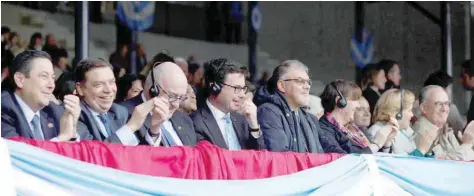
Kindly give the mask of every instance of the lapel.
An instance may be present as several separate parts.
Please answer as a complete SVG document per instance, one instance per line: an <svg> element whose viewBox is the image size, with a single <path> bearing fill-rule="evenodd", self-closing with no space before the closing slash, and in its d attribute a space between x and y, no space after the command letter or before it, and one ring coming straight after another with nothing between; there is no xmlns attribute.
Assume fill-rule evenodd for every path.
<svg viewBox="0 0 474 196"><path fill-rule="evenodd" d="M57 136L56 130L60 131L59 130L56 126L55 128L55 124L53 119L49 117L47 113L43 111L40 111L40 121L41 127L43 134L45 140L48 140Z"/></svg>
<svg viewBox="0 0 474 196"><path fill-rule="evenodd" d="M241 146L242 149L246 147L244 138L246 137L242 134L245 134L245 127L241 127L242 124L246 124L239 121L238 123L235 116L240 114L233 113L231 112L230 114L232 122L233 127L236 134L239 142ZM240 129L243 128L244 128L244 130ZM236 125L238 124L239 126Z"/></svg>
<svg viewBox="0 0 474 196"><path fill-rule="evenodd" d="M224 139L216 120L212 114L212 113L206 103L205 105L201 110L201 114L204 118L203 121L204 123L207 127L212 139L213 139L215 144L223 148L229 149Z"/></svg>
<svg viewBox="0 0 474 196"><path fill-rule="evenodd" d="M179 137L183 145L190 145L190 142L185 130L184 129L183 125L182 120L179 116L175 115L177 113L174 113L170 120L175 131Z"/></svg>
<svg viewBox="0 0 474 196"><path fill-rule="evenodd" d="M20 129L27 130L24 132L26 132L28 136L25 136L25 137L33 139L34 137L31 129L29 125L30 125L31 122L27 122L29 121L27 120L24 113L14 95L14 93L11 93L9 92L10 95L12 100L15 105L14 107L18 110L18 114L20 114L17 116L18 122L19 127L20 125ZM20 130L17 132L21 133L22 131Z"/></svg>
<svg viewBox="0 0 474 196"><path fill-rule="evenodd" d="M110 109L107 113L107 118L109 119L110 129L112 133L111 134L115 133L115 132L122 126L117 124L117 117L114 112L111 112Z"/></svg>
<svg viewBox="0 0 474 196"><path fill-rule="evenodd" d="M87 107L83 101L81 101L81 109L84 115L84 124L89 125L91 126L87 127L95 139L102 141L103 140L102 137L103 137L95 120L95 119L92 114Z"/></svg>

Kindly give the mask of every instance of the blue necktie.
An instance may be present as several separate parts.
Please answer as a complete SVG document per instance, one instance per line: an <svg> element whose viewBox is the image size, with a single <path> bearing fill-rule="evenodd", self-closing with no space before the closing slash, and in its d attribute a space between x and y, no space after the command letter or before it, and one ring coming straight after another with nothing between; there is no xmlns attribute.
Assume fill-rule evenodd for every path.
<svg viewBox="0 0 474 196"><path fill-rule="evenodd" d="M175 140L172 137L172 136L167 129L166 130L164 123L161 127L162 132L164 141L165 143L165 145L169 146L173 146L177 145Z"/></svg>
<svg viewBox="0 0 474 196"><path fill-rule="evenodd" d="M34 139L37 139L44 140L44 137L41 131L40 126L41 126L40 124L40 120L38 115L34 115L34 116L31 122L33 125L33 133Z"/></svg>
<svg viewBox="0 0 474 196"><path fill-rule="evenodd" d="M105 137L105 138L109 137L110 133L111 135L111 130L109 121L106 114L101 114L97 116L99 117L99 118L102 122L106 130L106 133L103 133Z"/></svg>
<svg viewBox="0 0 474 196"><path fill-rule="evenodd" d="M239 143L237 139L237 136L232 126L232 122L229 114L228 113L225 117L225 126L226 140L230 151L231 150L240 150L241 148Z"/></svg>

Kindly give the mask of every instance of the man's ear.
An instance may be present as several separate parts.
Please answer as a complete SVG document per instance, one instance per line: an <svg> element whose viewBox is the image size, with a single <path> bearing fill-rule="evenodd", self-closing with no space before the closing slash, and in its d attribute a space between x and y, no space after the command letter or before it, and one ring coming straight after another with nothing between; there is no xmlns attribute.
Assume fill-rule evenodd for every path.
<svg viewBox="0 0 474 196"><path fill-rule="evenodd" d="M16 72L13 77L15 83L18 88L23 88L24 82L24 81L26 78L26 77L23 73L17 72Z"/></svg>
<svg viewBox="0 0 474 196"><path fill-rule="evenodd" d="M280 81L277 81L277 87L278 91L282 92L282 93L286 92L285 87L285 85L283 81L282 80L278 80Z"/></svg>
<svg viewBox="0 0 474 196"><path fill-rule="evenodd" d="M82 87L80 82L76 82L76 89L77 93L79 96L83 96L84 95L83 92Z"/></svg>
<svg viewBox="0 0 474 196"><path fill-rule="evenodd" d="M419 108L421 112L421 114L426 114L427 112L427 105L424 103L420 103Z"/></svg>

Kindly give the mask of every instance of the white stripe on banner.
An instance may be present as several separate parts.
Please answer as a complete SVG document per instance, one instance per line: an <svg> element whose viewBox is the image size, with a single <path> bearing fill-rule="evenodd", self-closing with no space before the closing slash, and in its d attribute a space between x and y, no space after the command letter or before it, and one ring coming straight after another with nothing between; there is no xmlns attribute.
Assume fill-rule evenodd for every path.
<svg viewBox="0 0 474 196"><path fill-rule="evenodd" d="M83 162L49 152L23 143L6 140L10 153L11 161L14 168L19 170L23 173L16 172L14 178L2 174L0 178L19 179L16 191L22 195L42 195L47 192L51 195L68 195L63 190L69 191L75 195L223 195L286 195L403 195L474 195L474 187L472 183L474 179L474 163L466 162L447 161L424 158L383 154L369 155L362 155L350 154L330 163L292 174L270 178L254 180L191 180L150 176L134 174ZM6 162L2 160L1 171L7 171L9 166ZM32 188L38 192L23 192Z"/></svg>
<svg viewBox="0 0 474 196"><path fill-rule="evenodd" d="M135 10L135 6L139 4L139 2L134 2L120 1L122 2L117 2L122 5L123 10L126 16L129 20L135 20L139 21L144 20L151 15L153 15L155 10L155 2L149 2L149 4L145 7L142 10L138 11Z"/></svg>

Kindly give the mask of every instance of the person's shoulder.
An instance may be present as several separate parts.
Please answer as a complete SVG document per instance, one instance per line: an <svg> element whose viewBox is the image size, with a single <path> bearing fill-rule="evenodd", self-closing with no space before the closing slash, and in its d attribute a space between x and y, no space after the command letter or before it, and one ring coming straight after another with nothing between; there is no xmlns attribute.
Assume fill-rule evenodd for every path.
<svg viewBox="0 0 474 196"><path fill-rule="evenodd" d="M128 118L128 113L129 113L127 108L126 107L119 104L113 103L109 111L115 113L115 115L116 115L120 117Z"/></svg>
<svg viewBox="0 0 474 196"><path fill-rule="evenodd" d="M198 108L196 111L192 112L189 116L192 120L201 119L203 118L202 113L203 108Z"/></svg>

